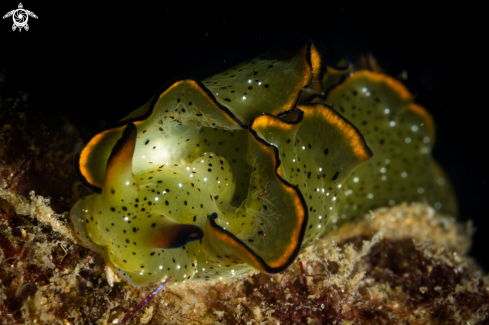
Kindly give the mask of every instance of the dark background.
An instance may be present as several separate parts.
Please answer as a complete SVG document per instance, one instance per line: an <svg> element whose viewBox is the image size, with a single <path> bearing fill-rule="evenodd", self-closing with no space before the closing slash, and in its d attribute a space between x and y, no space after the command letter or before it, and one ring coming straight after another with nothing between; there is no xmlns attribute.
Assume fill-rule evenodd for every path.
<svg viewBox="0 0 489 325"><path fill-rule="evenodd" d="M67 115L85 137L98 128L116 121L147 101L152 94L169 79L184 74L204 78L276 46L297 50L308 39L313 39L323 51L327 60L332 64L345 55L353 59L360 54L370 50L389 74L396 76L405 70L408 74L407 86L416 96L416 100L433 114L437 127L437 140L433 153L453 182L459 202L461 221L472 219L477 229L472 254L489 271L488 245L489 241L486 202L489 198L486 156L488 149L486 109L487 105L487 51L483 46L487 42L479 9L442 6L430 8L397 2L389 7L373 7L367 1L361 6L346 5L316 6L312 3L300 2L295 5L266 6L255 2L228 2L226 7L205 4L195 7L189 2L158 2L158 6L140 1L131 6L95 4L74 5L70 4L51 5L32 1L23 1L24 8L33 11L40 19L29 18L30 31L11 32L12 18L0 20L0 72L4 71L5 80L0 80L0 95L5 98L15 97L19 90L29 94L30 107L47 116ZM0 16L17 7L18 1L6 0L0 4Z"/></svg>

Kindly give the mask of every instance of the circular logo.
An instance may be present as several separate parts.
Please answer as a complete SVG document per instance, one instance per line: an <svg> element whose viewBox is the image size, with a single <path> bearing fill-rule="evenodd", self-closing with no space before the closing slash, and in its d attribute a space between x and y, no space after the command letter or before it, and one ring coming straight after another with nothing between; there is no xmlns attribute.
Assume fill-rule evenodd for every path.
<svg viewBox="0 0 489 325"><path fill-rule="evenodd" d="M13 15L13 20L15 25L20 28L24 27L27 23L28 19L28 15L26 11L22 9L17 9Z"/></svg>

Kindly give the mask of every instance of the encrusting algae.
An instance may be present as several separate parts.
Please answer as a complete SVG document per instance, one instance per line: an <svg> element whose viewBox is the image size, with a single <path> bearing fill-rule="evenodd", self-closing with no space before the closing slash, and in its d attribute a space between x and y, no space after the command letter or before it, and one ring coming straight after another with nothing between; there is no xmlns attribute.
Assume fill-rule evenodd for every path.
<svg viewBox="0 0 489 325"><path fill-rule="evenodd" d="M395 81L386 77L363 92L363 85L351 86L356 75L363 76L373 72L356 73L351 66L327 69L322 80L314 72L323 69L320 57L306 52L294 67L299 85L306 79L312 84L306 91L280 101L288 107L270 107L269 115L247 116L246 109L238 107L235 114L225 98L235 101L231 91L219 101L204 81L199 87L211 110L213 105L232 118L217 120L238 125L233 133L249 142L242 150L255 150L256 159L241 158L235 151L230 157L207 148L207 129L213 130L212 123L201 126L198 118L188 117L193 124L193 151L188 150L171 170L193 168L192 161L218 154L224 158L222 166L233 173L237 197L231 193L217 193L219 186L211 183L207 189L212 195L207 204L224 210L209 210L208 215L217 212L220 226L232 210L270 212L272 206L253 208L255 192L238 185L249 180L255 187L254 162L264 177L273 177L278 186L300 199L304 220L291 215L286 224L303 223L304 228L297 252L284 266L283 272L272 275L256 271L273 263L274 256L262 257L262 262L247 261L242 252L254 251L260 257L260 239L254 247L247 239L258 239L262 230L249 225L247 236L239 236L239 225L219 228L203 213L204 221L193 224L193 215L179 223L193 226L184 238L203 230L203 238L225 234L242 248L236 255L244 266L240 276L221 267L227 277L211 276L209 281L171 282L127 322L133 324L380 324L401 323L424 324L474 324L486 322L489 299L489 279L468 255L472 232L470 224L462 225L446 214L456 215L454 202L449 195L449 182L431 162L430 153L434 135L432 127L413 130L412 126L431 121L426 112L413 105L407 93L398 92L400 99L393 95L386 98L403 101L400 107L389 102L389 114L375 116L376 92ZM79 244L79 238L67 212L76 200L88 194L69 171L78 156L64 154L81 143L76 131L66 119L48 120L30 113L27 100L22 95L14 101L0 100L0 117L2 121L0 152L0 323L5 324L120 324L138 304L158 287L158 283L145 286L132 286L122 279L107 255L100 249L95 253ZM311 113L330 114L325 123L329 125L345 125L359 141L364 141L373 152L372 165L347 172L341 168L335 179L351 181L333 191L320 182L330 182L337 172L320 165L320 156L314 152L317 140L300 129ZM111 141L100 161L86 160L90 166L103 165L85 178L94 180L90 189L103 194L106 165L118 153L127 154L123 133L137 135L132 151L144 153L147 140L156 141L149 128L139 130L151 107L146 105L119 123ZM390 132L391 122L401 125L409 120L409 129L396 131L403 144L385 142L385 149L380 148L381 132ZM345 104L346 98L335 94L343 86L347 92L357 91L358 103ZM414 178L403 177L403 173L416 173L415 164L429 164L417 178L421 183L410 184ZM403 147L412 144L418 156L406 164ZM133 159L133 172L137 177L149 171ZM327 155L322 147L320 155L332 157L342 147L331 143ZM294 149L288 149L286 128L294 129ZM61 174L49 182L44 181L46 168ZM347 114L369 115L366 126L352 116L343 118ZM194 179L204 176L210 166L200 172L197 160ZM368 196L386 192L389 188L396 197ZM156 119L155 135L167 126ZM222 83L227 76L215 75L209 81ZM330 206L338 212L329 215L319 209ZM200 269L210 255L205 253L196 266ZM341 135L337 138L349 147L353 142ZM378 188L358 188L372 182L380 184ZM174 132L168 132L167 140L178 142ZM290 158L311 166L293 166ZM333 174L322 178L319 167ZM216 194L228 200L227 205L214 198ZM194 240L195 250L199 255L199 240ZM353 214L351 200L359 202ZM405 200L409 202L424 201L432 206L420 203L401 203ZM117 152L112 149L119 140L121 144ZM162 173L161 182L167 181L168 174ZM312 167L317 168L317 177L312 177ZM175 245L182 237L177 237L168 246ZM185 210L188 201L175 209ZM401 199L404 192L412 193L406 199ZM178 106L193 114L192 108ZM300 94L301 103L294 105ZM322 103L333 104L334 110ZM170 247L164 250L184 250Z"/></svg>
<svg viewBox="0 0 489 325"><path fill-rule="evenodd" d="M191 282L167 287L132 320L134 324L324 324L335 322L341 324L382 324L400 322L424 324L454 324L470 322L476 324L486 319L489 300L489 279L466 254L472 232L470 225L462 226L452 218L439 215L425 204L410 205L403 205L376 210L355 224L348 224L323 239L315 240L284 273L273 275L261 273L208 282ZM60 234L69 227L62 216L37 214L41 218L56 218L63 225L58 232L43 233L42 229L50 227L41 223L39 228L27 224L37 220L15 214L15 206L11 206L9 213L3 210L2 219L24 223L25 237L2 233L2 247L4 252L0 274L2 290L1 318L4 324L16 323L31 324L116 324L157 286L138 288L119 282L110 268L106 268L103 259L82 248ZM4 209L13 195L3 189L1 194ZM34 210L37 203L27 200L18 209ZM5 245L6 241L13 243L11 248Z"/></svg>

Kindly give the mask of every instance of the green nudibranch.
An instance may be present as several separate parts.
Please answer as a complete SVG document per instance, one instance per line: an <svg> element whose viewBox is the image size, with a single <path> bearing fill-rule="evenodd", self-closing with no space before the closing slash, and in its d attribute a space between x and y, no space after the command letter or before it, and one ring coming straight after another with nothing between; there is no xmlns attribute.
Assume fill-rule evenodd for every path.
<svg viewBox="0 0 489 325"><path fill-rule="evenodd" d="M77 157L77 173L83 184L96 193L78 201L70 213L79 238L85 246L102 255L106 262L133 285L140 286L163 281L171 276L174 284L192 280L209 280L241 274L252 269L273 274L285 270L309 242L372 208L407 201L427 201L443 212L455 214L456 210L448 181L431 157L430 151L434 138L434 127L430 115L412 100L412 96L401 83L378 71L358 70L351 66L336 69L325 65L313 42L308 42L295 56L281 60L265 54L202 81L191 78L175 79L159 90L150 101L119 122L90 138Z"/></svg>

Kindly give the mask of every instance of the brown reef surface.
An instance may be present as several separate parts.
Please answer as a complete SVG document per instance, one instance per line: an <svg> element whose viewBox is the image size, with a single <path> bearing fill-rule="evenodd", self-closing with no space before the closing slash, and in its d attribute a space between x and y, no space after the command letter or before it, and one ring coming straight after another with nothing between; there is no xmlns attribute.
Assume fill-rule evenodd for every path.
<svg viewBox="0 0 489 325"><path fill-rule="evenodd" d="M489 324L489 278L467 253L471 243L472 230L470 222L464 225L449 216L438 215L431 207L418 203L374 210L356 223L346 225L305 249L294 264L285 272L275 275L258 273L214 282L194 282L166 288L128 323L130 324L424 324ZM20 94L13 100L0 99L0 324L116 324L156 287L134 288L118 280L101 258L78 244L69 220L68 211L76 200L88 193L76 179L73 169L75 151L82 143L77 131L65 117L47 118L31 110L25 95Z"/></svg>

